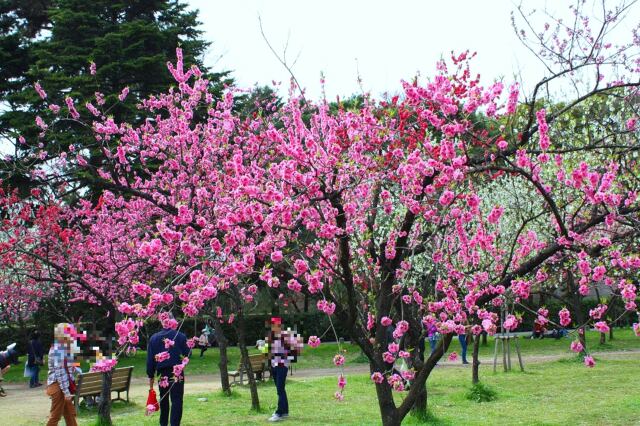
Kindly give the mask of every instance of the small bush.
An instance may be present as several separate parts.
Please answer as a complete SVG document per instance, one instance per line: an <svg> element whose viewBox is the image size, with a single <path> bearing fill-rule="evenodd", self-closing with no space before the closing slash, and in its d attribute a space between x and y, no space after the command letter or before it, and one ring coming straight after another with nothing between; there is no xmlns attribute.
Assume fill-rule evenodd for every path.
<svg viewBox="0 0 640 426"><path fill-rule="evenodd" d="M366 355L362 352L360 352L358 356L351 361L353 363L368 364L369 362L369 360Z"/></svg>
<svg viewBox="0 0 640 426"><path fill-rule="evenodd" d="M482 383L477 383L472 386L466 394L466 399L480 403L481 402L487 402L495 400L497 398L497 394L495 390L486 385Z"/></svg>

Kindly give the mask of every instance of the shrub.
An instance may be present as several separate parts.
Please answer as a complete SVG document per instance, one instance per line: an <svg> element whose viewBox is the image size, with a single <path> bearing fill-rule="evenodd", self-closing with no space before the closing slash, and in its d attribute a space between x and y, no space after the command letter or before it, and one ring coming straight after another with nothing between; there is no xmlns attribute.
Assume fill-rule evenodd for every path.
<svg viewBox="0 0 640 426"><path fill-rule="evenodd" d="M497 399L497 392L487 385L480 383L475 383L469 390L466 394L466 399L480 403L481 402L488 402Z"/></svg>

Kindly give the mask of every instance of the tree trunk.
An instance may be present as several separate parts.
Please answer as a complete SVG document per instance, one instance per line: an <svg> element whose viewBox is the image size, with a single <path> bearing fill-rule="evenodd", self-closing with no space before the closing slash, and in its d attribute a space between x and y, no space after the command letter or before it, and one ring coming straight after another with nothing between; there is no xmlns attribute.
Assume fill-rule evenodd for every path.
<svg viewBox="0 0 640 426"><path fill-rule="evenodd" d="M586 336L586 327L582 326L578 331L579 342L581 343L584 349L583 348L583 352L586 354L587 347Z"/></svg>
<svg viewBox="0 0 640 426"><path fill-rule="evenodd" d="M613 328L613 324L610 325L609 334L609 339L610 341L614 339Z"/></svg>
<svg viewBox="0 0 640 426"><path fill-rule="evenodd" d="M112 425L112 422L110 414L111 410L111 391L113 370L103 373L103 383L101 391L100 400L98 407L98 416L99 424L108 426ZM112 355L112 341L113 333L115 329L116 317L117 312L114 307L110 307L108 311L106 333L105 333L107 345L105 349L105 355L110 356Z"/></svg>
<svg viewBox="0 0 640 426"><path fill-rule="evenodd" d="M427 412L427 394L426 383L424 389L417 396L416 400L412 409L414 416L420 419L425 419Z"/></svg>
<svg viewBox="0 0 640 426"><path fill-rule="evenodd" d="M473 353L472 358L473 356L472 367L472 383L475 384L479 383L479 364L480 364L478 356L479 355L480 335L474 336L473 349Z"/></svg>
<svg viewBox="0 0 640 426"><path fill-rule="evenodd" d="M385 426L397 426L401 425L401 421L398 417L397 409L394 402L391 387L386 383L384 382L380 384L376 384L376 390L381 414L382 424ZM425 400L425 406L426 404L426 398Z"/></svg>
<svg viewBox="0 0 640 426"><path fill-rule="evenodd" d="M252 405L252 409L259 412L260 408L259 397L254 373L253 373L249 359L249 355L246 344L246 337L245 322L243 314L241 310L239 310L235 321L236 329L238 336L238 345L241 353L242 361L244 368L247 373L251 396Z"/></svg>
<svg viewBox="0 0 640 426"><path fill-rule="evenodd" d="M231 390L229 381L228 368L228 356L227 351L228 341L226 337L224 336L224 332L219 320L219 319L214 317L213 322L216 335L216 339L219 346L220 360L218 364L220 372L220 376L222 391L225 395L231 395Z"/></svg>
<svg viewBox="0 0 640 426"><path fill-rule="evenodd" d="M487 338L487 334L484 330L481 334L482 336L482 344L483 346L487 346L488 345Z"/></svg>
<svg viewBox="0 0 640 426"><path fill-rule="evenodd" d="M98 422L100 426L111 426L112 422L110 414L111 406L111 390L113 370L103 373L103 383L100 398L100 402L98 406Z"/></svg>
<svg viewBox="0 0 640 426"><path fill-rule="evenodd" d="M599 344L602 345L606 343L606 333L602 332L601 331L600 336Z"/></svg>
<svg viewBox="0 0 640 426"><path fill-rule="evenodd" d="M580 325L585 324L585 316L582 307L582 296L579 292L578 286L576 286L573 273L569 270L567 273L567 281L569 293L569 299L574 315L575 322Z"/></svg>

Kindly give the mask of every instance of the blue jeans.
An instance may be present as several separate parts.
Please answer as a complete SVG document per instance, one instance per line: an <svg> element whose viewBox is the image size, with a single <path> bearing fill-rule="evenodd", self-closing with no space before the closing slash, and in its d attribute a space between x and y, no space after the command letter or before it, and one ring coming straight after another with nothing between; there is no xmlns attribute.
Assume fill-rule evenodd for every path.
<svg viewBox="0 0 640 426"><path fill-rule="evenodd" d="M435 336L431 336L433 337L429 337L429 342L432 355L433 353L436 349L438 338Z"/></svg>
<svg viewBox="0 0 640 426"><path fill-rule="evenodd" d="M285 387L286 378L288 373L288 367L282 366L272 367L272 373L277 391L278 399L278 405L277 409L275 413L279 415L284 415L289 413L288 401L286 392Z"/></svg>
<svg viewBox="0 0 640 426"><path fill-rule="evenodd" d="M167 426L170 416L170 426L180 426L183 408L184 382L184 375L180 381L173 383L173 371L164 371L159 375L169 377L169 386L165 388L160 387L160 399L159 403L160 407L160 417L159 421L161 426ZM172 402L170 407L169 398Z"/></svg>
<svg viewBox="0 0 640 426"><path fill-rule="evenodd" d="M35 387L35 385L39 383L39 376L40 366L36 365L29 367L31 375L30 380L30 387Z"/></svg>
<svg viewBox="0 0 640 426"><path fill-rule="evenodd" d="M466 358L467 350L467 346L466 335L464 334L460 334L462 335L458 335L458 337L461 347L461 352L462 362L465 363L467 362Z"/></svg>

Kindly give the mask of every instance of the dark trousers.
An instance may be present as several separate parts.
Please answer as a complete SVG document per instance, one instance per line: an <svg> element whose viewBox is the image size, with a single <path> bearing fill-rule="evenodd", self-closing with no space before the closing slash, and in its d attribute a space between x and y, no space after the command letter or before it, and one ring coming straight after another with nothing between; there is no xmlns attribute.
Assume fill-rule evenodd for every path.
<svg viewBox="0 0 640 426"><path fill-rule="evenodd" d="M174 383L172 370L159 372L159 376L165 376L169 377L169 386L165 388L160 387L160 426L168 426L169 416L170 418L170 426L180 426L183 408L184 382L184 375L181 380Z"/></svg>
<svg viewBox="0 0 640 426"><path fill-rule="evenodd" d="M30 383L30 387L35 387L39 382L39 376L40 366L36 365L30 367L29 368L31 372Z"/></svg>
<svg viewBox="0 0 640 426"><path fill-rule="evenodd" d="M425 358L426 343L425 342L428 338L430 349L430 356L435 351L437 344L438 340L436 336L435 335L427 338L425 337L424 336L420 338L419 343L420 352L419 353L420 360L424 362Z"/></svg>
<svg viewBox="0 0 640 426"><path fill-rule="evenodd" d="M462 335L458 335L458 337L461 347L461 354L463 363L467 362L466 358L467 350L467 346L466 335L464 334L460 334Z"/></svg>
<svg viewBox="0 0 640 426"><path fill-rule="evenodd" d="M203 357L204 353L205 352L206 352L208 348L207 346L201 346L203 345L199 346L201 352L200 353L200 357Z"/></svg>
<svg viewBox="0 0 640 426"><path fill-rule="evenodd" d="M278 398L278 406L275 414L284 415L289 413L288 401L286 393L285 386L286 379L288 372L288 367L284 366L278 366L272 368L272 374L276 386Z"/></svg>

